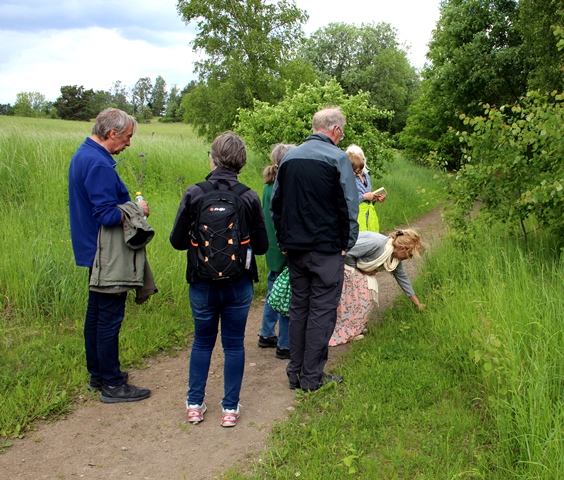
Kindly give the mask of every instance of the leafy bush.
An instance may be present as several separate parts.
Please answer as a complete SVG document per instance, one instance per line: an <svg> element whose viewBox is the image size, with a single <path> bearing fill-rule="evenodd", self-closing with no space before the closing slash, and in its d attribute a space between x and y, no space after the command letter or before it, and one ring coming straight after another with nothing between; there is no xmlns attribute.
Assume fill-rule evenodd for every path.
<svg viewBox="0 0 564 480"><path fill-rule="evenodd" d="M452 185L452 192L455 203L455 217L463 222L463 218L473 207L475 201L482 201L481 211L488 217L521 226L526 235L525 220L533 218L542 226L560 231L564 230L564 219L561 214L564 207L564 134L562 127L564 112L564 94L553 93L542 95L537 92L529 92L518 104L497 109L484 104L484 116L471 118L461 115L463 122L472 127L474 132L461 132L461 138L465 145L465 162Z"/></svg>
<svg viewBox="0 0 564 480"><path fill-rule="evenodd" d="M275 106L265 102L255 101L254 110L240 109L236 129L251 149L268 159L271 146L277 143L291 143L300 144L312 133L311 126L313 115L319 110L329 106L340 106L347 119L345 139L338 145L345 147L351 144L357 144L363 148L373 177L379 177L384 163L393 161L393 153L389 136L379 131L375 126L377 119L390 118L393 113L371 107L369 92L356 95L345 95L341 86L333 80L322 85L318 82L311 84L303 84L294 92L287 91L286 97Z"/></svg>

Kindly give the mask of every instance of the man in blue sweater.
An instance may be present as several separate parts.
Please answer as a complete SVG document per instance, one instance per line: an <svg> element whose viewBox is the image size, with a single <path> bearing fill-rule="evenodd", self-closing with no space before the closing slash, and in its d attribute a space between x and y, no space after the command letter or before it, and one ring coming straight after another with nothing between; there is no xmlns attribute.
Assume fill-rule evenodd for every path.
<svg viewBox="0 0 564 480"><path fill-rule="evenodd" d="M137 128L137 121L125 112L109 107L97 116L91 135L77 150L71 161L69 169L69 207L71 236L76 265L89 268L91 272L96 252L98 232L101 226L111 227L122 223L122 212L117 206L131 200L127 188L115 170L116 163L111 156L125 150ZM106 403L131 402L142 400L150 396L150 390L128 384L128 373L121 371L119 359L119 334L125 311L126 292L113 294L90 291L85 321L84 331L87 368L90 374L89 391L101 391L100 400ZM149 215L147 202L142 202L144 214Z"/></svg>
<svg viewBox="0 0 564 480"><path fill-rule="evenodd" d="M336 146L344 136L345 118L339 108L328 108L315 113L313 120L313 134L308 137L303 144L289 151L280 164L272 195L271 211L280 249L287 253L287 257L292 293L289 318L290 356L287 372L291 389L315 390L329 381L342 381L342 377L325 375L324 369L328 356L328 343L336 323L338 305L343 285L345 253L353 247L358 235L358 194L353 171L348 155Z"/></svg>

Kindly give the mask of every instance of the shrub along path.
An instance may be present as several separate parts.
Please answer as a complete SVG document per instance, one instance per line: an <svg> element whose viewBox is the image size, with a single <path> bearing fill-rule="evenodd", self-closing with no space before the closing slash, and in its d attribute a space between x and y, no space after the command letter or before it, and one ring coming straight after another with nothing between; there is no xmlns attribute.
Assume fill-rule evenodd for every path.
<svg viewBox="0 0 564 480"><path fill-rule="evenodd" d="M206 396L208 408L204 422L198 425L187 425L185 418L185 403L189 349L173 357L164 355L147 360L147 368L130 372L132 384L152 388L152 396L145 401L133 403L103 404L85 388L73 412L60 421L41 423L23 439L14 440L13 445L0 455L2 478L54 479L59 478L121 479L129 477L139 479L179 479L200 480L216 478L222 471L238 462L247 462L257 458L264 446L273 423L283 421L294 405L295 392L288 389L285 367L287 362L274 358L274 349L259 349L256 344L261 321L263 304L258 301L252 306L248 321L246 344L246 368L241 397L242 414L236 428L227 429L220 426L223 385L223 359L219 339L214 352ZM401 291L390 274L378 273L380 305L375 310L372 321L378 321L384 311L392 306L393 300ZM413 222L411 226L420 230L425 241L432 245L444 231L439 208ZM330 362L347 351L347 345L330 348ZM404 262L411 279L416 273L416 261ZM135 321L131 316L124 321Z"/></svg>

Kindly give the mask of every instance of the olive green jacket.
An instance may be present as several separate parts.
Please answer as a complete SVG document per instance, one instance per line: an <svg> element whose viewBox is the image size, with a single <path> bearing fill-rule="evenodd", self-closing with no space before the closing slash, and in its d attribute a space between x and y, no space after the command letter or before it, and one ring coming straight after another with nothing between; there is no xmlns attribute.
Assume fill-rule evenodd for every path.
<svg viewBox="0 0 564 480"><path fill-rule="evenodd" d="M151 241L154 235L154 230L143 217L142 211L137 204L130 201L117 206L122 212L122 224L110 227L101 226L98 234L96 254L90 279L90 290L106 293L118 293L132 289L142 289L145 297L157 291L147 262L145 246Z"/></svg>

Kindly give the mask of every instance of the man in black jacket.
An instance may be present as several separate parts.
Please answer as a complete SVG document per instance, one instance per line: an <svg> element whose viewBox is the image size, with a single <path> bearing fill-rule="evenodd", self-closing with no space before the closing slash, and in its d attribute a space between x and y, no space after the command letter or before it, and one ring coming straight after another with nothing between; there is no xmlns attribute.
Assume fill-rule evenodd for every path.
<svg viewBox="0 0 564 480"><path fill-rule="evenodd" d="M286 369L291 389L315 390L328 381L341 381L342 377L326 375L323 370L328 358L328 343L335 326L337 308L342 290L344 271L344 255L355 244L358 234L358 193L350 161L345 153L336 146L344 136L345 118L339 108L328 108L315 113L313 120L313 132L302 145L291 150L286 154L279 168L271 203L271 212L281 250L287 254L292 292L290 311L290 349L291 359Z"/></svg>

